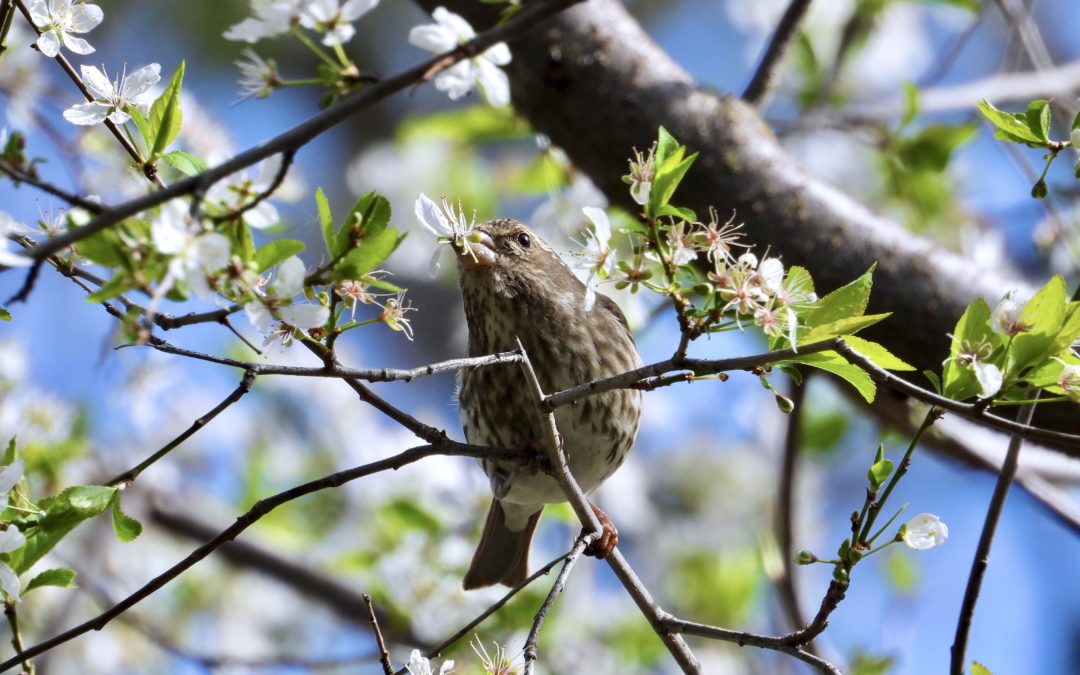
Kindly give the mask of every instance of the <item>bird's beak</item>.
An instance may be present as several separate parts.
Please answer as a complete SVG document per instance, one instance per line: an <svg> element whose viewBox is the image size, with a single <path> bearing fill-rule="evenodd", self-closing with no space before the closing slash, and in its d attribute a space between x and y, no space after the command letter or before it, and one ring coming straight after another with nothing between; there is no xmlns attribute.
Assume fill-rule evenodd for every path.
<svg viewBox="0 0 1080 675"><path fill-rule="evenodd" d="M454 249L462 266L468 269L494 266L496 262L494 243L490 235L480 230L473 230L464 236L464 242L454 243Z"/></svg>

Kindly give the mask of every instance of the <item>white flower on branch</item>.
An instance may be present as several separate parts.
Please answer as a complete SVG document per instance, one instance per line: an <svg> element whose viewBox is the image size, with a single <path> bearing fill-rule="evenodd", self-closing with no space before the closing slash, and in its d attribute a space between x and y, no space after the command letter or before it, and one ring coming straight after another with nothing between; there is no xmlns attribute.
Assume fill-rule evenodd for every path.
<svg viewBox="0 0 1080 675"><path fill-rule="evenodd" d="M27 233L31 231L23 225L17 222L4 212L0 212L0 266L14 267L27 266L33 263L33 260L9 249L9 243L8 235L15 233Z"/></svg>
<svg viewBox="0 0 1080 675"><path fill-rule="evenodd" d="M158 292L163 293L176 282L186 282L191 291L198 297L207 299L212 289L207 277L229 265L230 242L223 234L202 231L191 219L185 204L179 201L171 201L163 207L161 213L151 226L151 235L154 246L160 253L171 256L166 277L161 283Z"/></svg>
<svg viewBox="0 0 1080 675"><path fill-rule="evenodd" d="M511 62L511 54L506 43L498 43L476 57L459 62L435 76L435 85L438 90L445 91L453 101L467 95L478 83L490 105L503 107L509 103L509 83L506 75L499 67ZM476 33L469 23L462 17L439 6L431 15L436 23L417 26L410 31L409 42L415 46L439 54L449 51L474 38Z"/></svg>
<svg viewBox="0 0 1080 675"><path fill-rule="evenodd" d="M424 657L418 649L413 649L408 662L405 667L408 672L412 675L447 675L453 671L455 661L451 660L444 661L437 672L435 671L429 658Z"/></svg>
<svg viewBox="0 0 1080 675"><path fill-rule="evenodd" d="M586 233L585 251L581 254L583 261L583 265L588 271L588 276L586 280L586 293L583 306L586 311L590 311L595 303L596 295L594 279L608 279L614 267L615 257L610 247L611 231L610 222L606 213L603 209L595 207L583 207L582 212L591 222L593 226L592 230Z"/></svg>
<svg viewBox="0 0 1080 675"><path fill-rule="evenodd" d="M305 3L301 0L251 0L250 5L254 16L245 19L229 28L224 34L225 39L253 43L263 38L277 35L288 31L294 22L298 21Z"/></svg>
<svg viewBox="0 0 1080 675"><path fill-rule="evenodd" d="M97 26L103 20L103 12L97 5L61 0L32 0L26 4L34 25L42 32L35 43L42 54L51 58L57 56L61 48L66 48L75 53L84 55L92 53L96 50L85 40L73 35L87 33Z"/></svg>
<svg viewBox="0 0 1080 675"><path fill-rule="evenodd" d="M341 45L349 41L356 34L352 23L377 6L379 0L346 0L343 4L338 0L310 0L298 19L305 28L324 33L323 44L327 46Z"/></svg>
<svg viewBox="0 0 1080 675"><path fill-rule="evenodd" d="M0 512L4 511L8 506L9 494L22 477L24 470L24 464L23 460L19 459L4 467L0 471Z"/></svg>
<svg viewBox="0 0 1080 675"><path fill-rule="evenodd" d="M948 538L948 529L946 525L938 516L928 513L920 513L901 527L899 536L904 543L915 550L926 550L943 544Z"/></svg>
<svg viewBox="0 0 1080 675"><path fill-rule="evenodd" d="M152 63L133 72L129 75L124 71L116 81L110 81L104 72L93 66L81 66L82 80L93 99L89 102L75 105L64 111L63 116L70 122L77 125L96 125L107 119L118 125L126 122L130 117L128 108L133 106L143 114L148 114L150 102L148 98L149 89L160 80L160 64Z"/></svg>
<svg viewBox="0 0 1080 675"><path fill-rule="evenodd" d="M256 299L244 304L244 311L252 325L262 333L269 333L273 319L283 324L276 331L284 344L289 344L297 331L305 333L323 326L330 317L329 309L318 303L292 300L296 296L304 292L306 272L303 262L296 256L291 256L279 265L274 281L269 284L265 293L258 293Z"/></svg>
<svg viewBox="0 0 1080 675"><path fill-rule="evenodd" d="M251 178L247 170L241 170L214 184L207 193L207 201L215 204L227 211L238 212L270 189L282 168L282 157L279 153L258 164L255 177ZM243 211L241 218L250 227L257 229L264 229L273 225L279 221L278 209L265 198L256 205Z"/></svg>
<svg viewBox="0 0 1080 675"><path fill-rule="evenodd" d="M1080 404L1080 365L1074 364L1070 364L1056 357L1052 360L1054 360L1061 364L1063 367L1058 377L1057 384L1064 392L1069 399Z"/></svg>
<svg viewBox="0 0 1080 675"><path fill-rule="evenodd" d="M240 72L240 78L238 82L240 88L239 100L244 100L250 98L264 98L274 91L281 82L274 60L266 61L252 49L247 48L242 51L242 59L234 62Z"/></svg>
<svg viewBox="0 0 1080 675"><path fill-rule="evenodd" d="M0 562L0 587L15 603L20 602L20 593L21 587L16 573L4 562ZM4 530L0 530L0 553L5 554L16 550L25 545L26 541L25 537L14 524L9 524Z"/></svg>
<svg viewBox="0 0 1080 675"><path fill-rule="evenodd" d="M1013 289L1008 292L998 303L991 313L990 320L991 329L996 333L1004 335L1014 336L1030 330L1030 326L1026 326L1021 319L1024 307L1030 299L1030 296L1017 289Z"/></svg>

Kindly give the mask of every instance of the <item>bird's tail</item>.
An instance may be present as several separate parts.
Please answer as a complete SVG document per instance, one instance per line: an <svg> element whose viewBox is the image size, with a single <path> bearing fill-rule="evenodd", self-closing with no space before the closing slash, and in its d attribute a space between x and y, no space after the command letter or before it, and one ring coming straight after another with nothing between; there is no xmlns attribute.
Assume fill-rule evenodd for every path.
<svg viewBox="0 0 1080 675"><path fill-rule="evenodd" d="M541 514L542 508L530 516L524 528L519 531L513 531L507 527L505 514L502 506L497 499L493 499L487 517L482 536L463 582L464 589L468 590L501 584L512 587L526 580L528 572L528 555L531 541Z"/></svg>

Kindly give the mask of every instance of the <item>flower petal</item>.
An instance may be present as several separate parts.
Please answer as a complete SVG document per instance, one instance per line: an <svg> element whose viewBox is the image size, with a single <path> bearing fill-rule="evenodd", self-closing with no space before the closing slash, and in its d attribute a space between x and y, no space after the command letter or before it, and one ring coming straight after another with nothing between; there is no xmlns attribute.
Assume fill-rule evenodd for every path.
<svg viewBox="0 0 1080 675"><path fill-rule="evenodd" d="M133 72L125 78L122 87L121 96L126 99L131 99L145 92L161 79L160 72L160 65L156 63L152 63Z"/></svg>
<svg viewBox="0 0 1080 675"><path fill-rule="evenodd" d="M61 45L60 40L56 30L50 30L42 33L36 42L36 45L41 53L46 56L51 58L58 55Z"/></svg>
<svg viewBox="0 0 1080 675"><path fill-rule="evenodd" d="M68 48L71 52L83 55L94 53L96 50L90 43L83 39L67 33L64 46Z"/></svg>
<svg viewBox="0 0 1080 675"><path fill-rule="evenodd" d="M501 42L492 46L481 55L481 58L499 66L507 65L513 59L507 43Z"/></svg>
<svg viewBox="0 0 1080 675"><path fill-rule="evenodd" d="M70 122L77 125L92 125L100 123L105 119L111 106L100 104L96 102L79 104L66 109L63 113L64 118Z"/></svg>
<svg viewBox="0 0 1080 675"><path fill-rule="evenodd" d="M116 92L112 82L108 78L102 71L95 67L83 65L80 68L83 82L94 98L110 100L115 96Z"/></svg>
<svg viewBox="0 0 1080 675"><path fill-rule="evenodd" d="M421 227L434 236L438 237L452 234L452 228L447 218L437 204L421 192L415 203L414 209L417 220Z"/></svg>
<svg viewBox="0 0 1080 675"><path fill-rule="evenodd" d="M269 311L263 303L257 300L248 303L244 305L244 312L251 324L260 332L265 333L269 330L271 318Z"/></svg>
<svg viewBox="0 0 1080 675"><path fill-rule="evenodd" d="M306 330L323 326L329 318L329 309L321 305L312 303L301 303L281 307L276 310L275 314L279 320L294 327Z"/></svg>
<svg viewBox="0 0 1080 675"><path fill-rule="evenodd" d="M291 298L303 292L304 281L306 274L305 266L300 258L294 255L289 257L279 265L276 278L272 286L275 296L282 298Z"/></svg>
<svg viewBox="0 0 1080 675"><path fill-rule="evenodd" d="M6 495L18 482L22 476L24 471L24 461L20 459L0 470L0 495Z"/></svg>
<svg viewBox="0 0 1080 675"><path fill-rule="evenodd" d="M71 20L71 31L79 33L84 33L88 32L100 24L103 18L103 11L99 6L90 4L79 4L72 7Z"/></svg>
<svg viewBox="0 0 1080 675"><path fill-rule="evenodd" d="M497 65L486 59L475 59L475 64L477 68L477 80L481 86L486 98L491 105L497 107L504 107L510 103L510 89L507 75Z"/></svg>
<svg viewBox="0 0 1080 675"><path fill-rule="evenodd" d="M26 538L19 530L17 526L13 525L9 525L5 530L0 531L0 553L9 553L22 547L26 542Z"/></svg>
<svg viewBox="0 0 1080 675"><path fill-rule="evenodd" d="M20 602L20 584L17 576L11 568L7 564L0 562L0 587L16 603Z"/></svg>
<svg viewBox="0 0 1080 675"><path fill-rule="evenodd" d="M436 53L446 52L456 47L458 43L457 36L451 31L437 25L422 25L411 28L408 39L409 43L417 47Z"/></svg>
<svg viewBox="0 0 1080 675"><path fill-rule="evenodd" d="M450 30L462 41L469 40L476 36L475 31L469 23L461 16L448 10L444 7L438 7L432 12L432 17L440 25Z"/></svg>
<svg viewBox="0 0 1080 675"><path fill-rule="evenodd" d="M611 236L611 230L609 218L604 210L597 207L588 206L582 208L583 214L592 222L596 240L600 243L605 246L609 243Z"/></svg>

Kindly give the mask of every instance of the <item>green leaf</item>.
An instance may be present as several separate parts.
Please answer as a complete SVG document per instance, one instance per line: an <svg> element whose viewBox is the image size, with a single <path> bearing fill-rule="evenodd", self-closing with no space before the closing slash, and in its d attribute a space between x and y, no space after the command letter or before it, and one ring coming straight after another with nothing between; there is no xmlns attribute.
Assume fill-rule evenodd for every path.
<svg viewBox="0 0 1080 675"><path fill-rule="evenodd" d="M168 164L182 173L187 176L194 176L206 171L209 167L206 161L201 158L181 150L173 150L161 155L161 159Z"/></svg>
<svg viewBox="0 0 1080 675"><path fill-rule="evenodd" d="M786 361L783 363L798 363L830 372L840 377L852 385L867 402L872 402L876 394L876 386L871 378L860 368L851 364L841 356L833 352L825 352L800 356Z"/></svg>
<svg viewBox="0 0 1080 675"><path fill-rule="evenodd" d="M398 241L396 228L386 228L374 235L361 240L359 246L351 250L337 265L334 272L334 280L352 279L357 281L380 265L396 248Z"/></svg>
<svg viewBox="0 0 1080 675"><path fill-rule="evenodd" d="M1059 334L1062 330L1068 307L1065 283L1060 275L1054 277L1029 300L1021 313L1020 321L1025 326L1030 327L1028 331L1016 335L1012 342L1010 371L1019 372L1029 366L1038 365L1061 350L1057 347Z"/></svg>
<svg viewBox="0 0 1080 675"><path fill-rule="evenodd" d="M1031 130L1028 124L1026 114L1014 114L999 110L985 99L978 104L980 112L997 128L996 139L1038 146L1043 143L1042 139Z"/></svg>
<svg viewBox="0 0 1080 675"><path fill-rule="evenodd" d="M120 295L134 287L134 282L126 273L118 272L111 277L105 284L95 291L87 295L85 301L92 303L99 303L116 297Z"/></svg>
<svg viewBox="0 0 1080 675"><path fill-rule="evenodd" d="M0 321L12 321L12 316L9 311L2 307L0 307Z"/></svg>
<svg viewBox="0 0 1080 675"><path fill-rule="evenodd" d="M966 342L970 345L977 345L984 342L993 346L998 343L997 336L990 330L989 323L991 311L985 300L977 298L965 310L954 329L950 350L950 358L945 363L943 369L942 387L943 395L958 400L962 400L980 392L981 388L972 369L959 364L955 357L961 353L962 344Z"/></svg>
<svg viewBox="0 0 1080 675"><path fill-rule="evenodd" d="M695 153L668 167L662 167L657 161L657 172L650 190L650 207L653 213L658 213L661 208L667 205L679 184L699 154Z"/></svg>
<svg viewBox="0 0 1080 675"><path fill-rule="evenodd" d="M946 169L955 149L970 140L974 135L978 127L974 124L963 124L959 125L930 125L911 138L901 141L898 150L898 156L905 166L914 171L927 171L940 173Z"/></svg>
<svg viewBox="0 0 1080 675"><path fill-rule="evenodd" d="M111 229L104 229L80 241L76 245L77 253L96 264L108 267L115 267L120 265L124 259L122 254L123 246L115 231Z"/></svg>
<svg viewBox="0 0 1080 675"><path fill-rule="evenodd" d="M46 512L34 528L27 531L27 543L21 548L9 554L9 566L18 574L25 572L79 524L88 519L99 515L109 508L117 491L115 487L95 486L74 486L66 489L54 497L41 501L40 506Z"/></svg>
<svg viewBox="0 0 1080 675"><path fill-rule="evenodd" d="M136 106L129 106L127 111L139 132L143 140L144 145L146 149L152 148L156 133L156 129L151 128L150 122L148 120Z"/></svg>
<svg viewBox="0 0 1080 675"><path fill-rule="evenodd" d="M891 474L893 470L893 462L888 459L881 459L873 464L868 471L867 476L869 482L872 490L877 491L885 481Z"/></svg>
<svg viewBox="0 0 1080 675"><path fill-rule="evenodd" d="M901 127L907 126L915 117L918 111L919 93L917 85L911 81L907 81L902 84L903 104L903 110L900 122Z"/></svg>
<svg viewBox="0 0 1080 675"><path fill-rule="evenodd" d="M112 524L117 539L125 543L131 542L135 539L142 533L143 527L140 522L124 513L121 508L120 497L120 493L118 490L114 495L111 508Z"/></svg>
<svg viewBox="0 0 1080 675"><path fill-rule="evenodd" d="M13 436L9 441L5 449L3 456L2 463L4 466L8 466L16 460L16 453L17 437Z"/></svg>
<svg viewBox="0 0 1080 675"><path fill-rule="evenodd" d="M34 577L22 591L24 595L31 590L45 586L52 586L66 588L73 586L76 575L74 570L67 568L52 568L44 571Z"/></svg>
<svg viewBox="0 0 1080 675"><path fill-rule="evenodd" d="M847 337L864 328L877 323L889 317L892 313L884 313L880 314L855 316L845 318L808 329L799 329L798 338L800 344L810 344L834 337Z"/></svg>
<svg viewBox="0 0 1080 675"><path fill-rule="evenodd" d="M1050 100L1033 100L1029 103L1025 112L1025 117L1028 127L1035 136L1039 138L1042 143L1048 143L1051 120L1051 113Z"/></svg>
<svg viewBox="0 0 1080 675"><path fill-rule="evenodd" d="M680 150L680 145L672 135L661 125L658 131L658 139L654 157L655 165L658 169L667 163L672 158L676 156Z"/></svg>
<svg viewBox="0 0 1080 675"><path fill-rule="evenodd" d="M853 349L870 360L876 365L884 369L894 371L912 371L916 369L894 355L885 347L881 344L851 335L844 337L845 342Z"/></svg>
<svg viewBox="0 0 1080 675"><path fill-rule="evenodd" d="M302 241L284 239L273 241L260 248L256 251L253 259L255 263L257 272L261 273L279 264L288 258L301 252L305 249L305 245Z"/></svg>
<svg viewBox="0 0 1080 675"><path fill-rule="evenodd" d="M156 131L150 154L153 157L158 155L173 142L181 129L182 117L180 94L185 68L185 62L181 61L164 92L152 105L149 120L150 128Z"/></svg>
<svg viewBox="0 0 1080 675"><path fill-rule="evenodd" d="M336 237L336 254L340 254L352 248L362 239L374 236L387 227L392 213L389 201L385 197L373 191L362 196L350 211Z"/></svg>
<svg viewBox="0 0 1080 675"><path fill-rule="evenodd" d="M678 219L693 223L697 221L696 213L691 209L684 207L677 207L666 203L657 213L657 217L669 216Z"/></svg>
<svg viewBox="0 0 1080 675"><path fill-rule="evenodd" d="M862 316L865 312L872 286L872 275L876 266L876 262L863 275L846 285L833 291L817 302L818 306L806 313L803 317L806 325L811 328L831 323L843 319Z"/></svg>
<svg viewBox="0 0 1080 675"><path fill-rule="evenodd" d="M971 675L993 675L989 668L977 661L972 661L971 668Z"/></svg>
<svg viewBox="0 0 1080 675"><path fill-rule="evenodd" d="M925 370L921 372L930 382L935 392L941 395L942 393L942 384L941 379L935 371Z"/></svg>
<svg viewBox="0 0 1080 675"><path fill-rule="evenodd" d="M315 196L323 238L328 254L332 257L337 255L335 248L335 229L330 204L323 190L320 186L316 191Z"/></svg>

